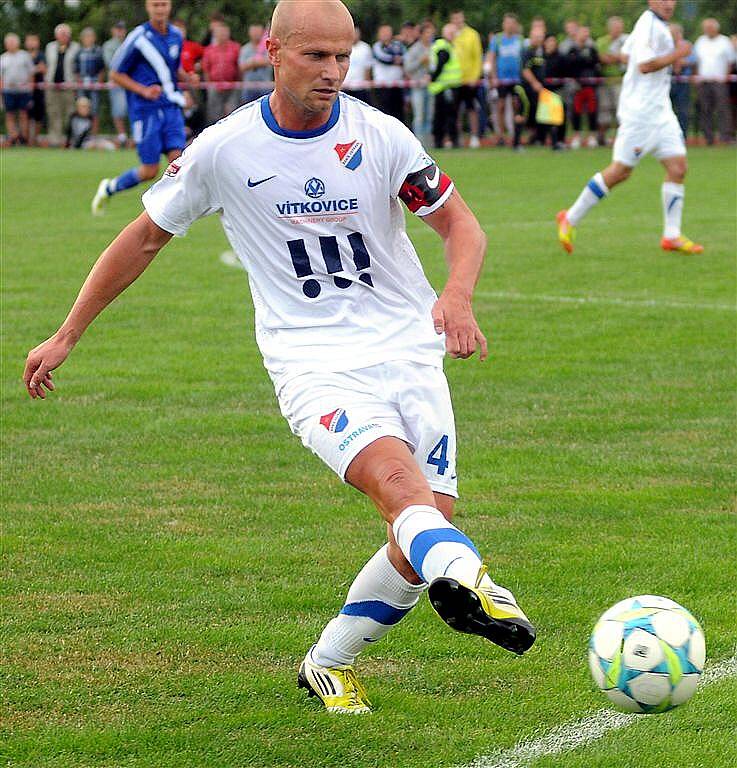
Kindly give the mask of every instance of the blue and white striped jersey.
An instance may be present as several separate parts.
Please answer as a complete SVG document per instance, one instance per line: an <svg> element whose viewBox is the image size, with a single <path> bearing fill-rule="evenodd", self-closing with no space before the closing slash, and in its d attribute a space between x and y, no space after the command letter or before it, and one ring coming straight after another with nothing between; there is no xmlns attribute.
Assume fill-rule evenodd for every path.
<svg viewBox="0 0 737 768"><path fill-rule="evenodd" d="M130 32L112 59L111 70L125 74L145 86L160 84L162 91L160 98L154 101L148 100L132 92L127 92L129 111L132 121L154 109L170 106L184 107L184 97L177 87L177 83L183 38L181 33L176 27L169 25L165 34L160 33L147 21Z"/></svg>

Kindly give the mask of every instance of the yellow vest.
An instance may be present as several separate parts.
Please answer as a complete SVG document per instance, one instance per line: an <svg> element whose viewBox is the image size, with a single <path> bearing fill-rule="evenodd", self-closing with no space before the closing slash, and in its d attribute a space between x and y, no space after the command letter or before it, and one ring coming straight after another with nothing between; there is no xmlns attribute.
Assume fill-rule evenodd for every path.
<svg viewBox="0 0 737 768"><path fill-rule="evenodd" d="M481 78L483 62L483 48L480 36L476 30L466 25L457 35L452 43L458 55L462 73L462 84L474 84Z"/></svg>
<svg viewBox="0 0 737 768"><path fill-rule="evenodd" d="M445 64L438 78L432 81L428 85L428 90L431 95L435 95L447 89L460 86L462 82L461 69L457 56L453 47L448 41L441 37L435 40L431 49L431 72L437 67L438 55L441 50L445 50L449 54L449 59Z"/></svg>

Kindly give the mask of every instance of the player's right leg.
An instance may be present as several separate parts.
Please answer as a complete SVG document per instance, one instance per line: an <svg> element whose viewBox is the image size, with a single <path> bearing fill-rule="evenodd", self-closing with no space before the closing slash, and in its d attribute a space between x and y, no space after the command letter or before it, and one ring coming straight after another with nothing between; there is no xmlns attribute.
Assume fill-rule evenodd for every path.
<svg viewBox="0 0 737 768"><path fill-rule="evenodd" d="M459 631L482 636L510 651L523 654L535 641L535 631L509 591L493 583L487 574L478 551L472 541L448 520L435 505L435 498L414 457L405 443L395 438L382 438L368 445L353 461L346 472L346 480L371 498L386 521L392 525L393 534L401 552L416 574L429 585L429 597L434 608L448 625Z"/></svg>

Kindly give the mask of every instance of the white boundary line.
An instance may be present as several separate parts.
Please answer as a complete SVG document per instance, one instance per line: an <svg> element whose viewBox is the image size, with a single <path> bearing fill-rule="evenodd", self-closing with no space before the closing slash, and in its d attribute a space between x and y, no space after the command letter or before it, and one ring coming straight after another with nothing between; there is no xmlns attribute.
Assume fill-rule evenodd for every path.
<svg viewBox="0 0 737 768"><path fill-rule="evenodd" d="M526 768L540 758L571 751L601 738L612 731L626 727L643 719L643 715L620 713L610 709L606 709L574 722L553 728L549 733L534 739L518 742L513 748L478 757L471 764L457 768ZM737 677L737 654L706 669L699 682L699 688L724 679Z"/></svg>
<svg viewBox="0 0 737 768"><path fill-rule="evenodd" d="M525 302L534 302L557 303L579 305L601 305L652 308L661 308L695 310L704 310L737 312L737 305L714 303L684 302L676 300L638 299L631 299L619 297L575 296L560 296L544 294L528 294L516 292L496 291L478 291L475 296L482 299L495 299ZM220 254L219 260L226 266L237 268L243 268L233 250L226 250Z"/></svg>
<svg viewBox="0 0 737 768"><path fill-rule="evenodd" d="M737 305L701 302L685 302L676 300L642 299L633 299L618 297L590 296L563 296L543 294L529 294L510 291L480 291L475 294L476 298L496 299L525 302L534 302L557 303L579 305L602 305L649 308L661 308L695 310L705 310L737 312Z"/></svg>

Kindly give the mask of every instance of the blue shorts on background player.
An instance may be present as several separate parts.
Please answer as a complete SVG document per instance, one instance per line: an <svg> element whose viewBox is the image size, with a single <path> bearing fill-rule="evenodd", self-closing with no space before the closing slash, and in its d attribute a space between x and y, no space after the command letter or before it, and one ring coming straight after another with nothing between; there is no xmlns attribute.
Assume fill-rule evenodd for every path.
<svg viewBox="0 0 737 768"><path fill-rule="evenodd" d="M186 144L183 117L184 96L177 87L183 38L181 32L168 22L171 6L169 0L148 0L149 21L132 30L114 56L111 65L111 79L127 91L129 119L141 164L124 172L115 178L101 180L92 202L92 215L102 215L106 201L113 195L154 178L158 172L160 156L163 152L170 162L180 155Z"/></svg>

